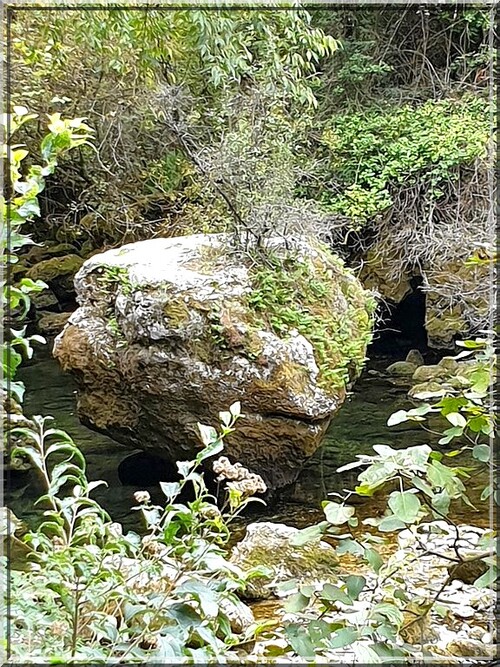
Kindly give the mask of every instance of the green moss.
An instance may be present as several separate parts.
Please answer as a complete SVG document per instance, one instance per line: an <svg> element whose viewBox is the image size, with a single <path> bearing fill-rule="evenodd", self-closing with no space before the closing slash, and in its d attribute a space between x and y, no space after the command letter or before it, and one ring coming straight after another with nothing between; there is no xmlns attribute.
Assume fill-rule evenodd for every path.
<svg viewBox="0 0 500 667"><path fill-rule="evenodd" d="M34 280L41 280L49 282L62 276L73 275L79 270L82 265L84 260L77 255L72 254L62 257L54 257L39 262L28 270L27 275Z"/></svg>
<svg viewBox="0 0 500 667"><path fill-rule="evenodd" d="M257 268L252 274L252 291L247 298L248 311L253 313L255 325L268 328L281 337L286 337L294 328L311 342L319 370L318 383L323 389L333 391L359 373L365 359L365 351L371 335L373 305L369 296L354 280L350 272L339 259L323 252L314 260L303 261L291 258L280 260L272 257L271 266Z"/></svg>
<svg viewBox="0 0 500 667"><path fill-rule="evenodd" d="M106 289L108 289L113 286L120 287L122 292L127 295L132 293L133 287L129 276L128 269L123 267L109 266L101 266L96 269L97 278L97 282Z"/></svg>

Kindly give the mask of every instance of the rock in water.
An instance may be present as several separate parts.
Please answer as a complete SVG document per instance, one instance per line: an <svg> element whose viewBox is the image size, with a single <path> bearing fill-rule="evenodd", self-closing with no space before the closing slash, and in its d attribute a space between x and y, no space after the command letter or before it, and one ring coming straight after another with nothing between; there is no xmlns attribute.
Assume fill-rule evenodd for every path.
<svg viewBox="0 0 500 667"><path fill-rule="evenodd" d="M203 234L169 239L160 238L127 245L89 258L74 279L79 307L55 342L54 353L64 369L73 372L79 387L78 408L81 421L117 440L151 452L172 462L191 458L201 448L196 422L218 426L218 413L239 399L244 416L226 442L226 455L262 476L270 490L292 483L304 462L316 451L331 420L345 398L345 383L354 380L362 365L371 330L371 296L337 257L304 241L294 241L295 259L287 261L296 269L291 282L284 284L284 269L268 270L256 288L255 270L249 257L228 249L228 236ZM274 241L274 252L284 254L284 241Z"/></svg>
<svg viewBox="0 0 500 667"><path fill-rule="evenodd" d="M413 364L417 367L424 365L425 361L421 353L418 349L411 349L408 353L405 360L407 362Z"/></svg>
<svg viewBox="0 0 500 667"><path fill-rule="evenodd" d="M386 371L391 375L398 377L404 377L411 378L417 368L417 365L408 361L396 361L387 367Z"/></svg>
<svg viewBox="0 0 500 667"><path fill-rule="evenodd" d="M259 522L248 525L244 539L233 547L230 559L232 563L245 570L256 567L265 567L268 571L265 575L254 576L248 580L244 593L246 597L256 599L266 599L276 594L278 585L294 579L302 585L337 581L338 558L333 547L327 543L318 539L299 546L293 544L292 539L299 533L298 529L283 524L268 522Z"/></svg>

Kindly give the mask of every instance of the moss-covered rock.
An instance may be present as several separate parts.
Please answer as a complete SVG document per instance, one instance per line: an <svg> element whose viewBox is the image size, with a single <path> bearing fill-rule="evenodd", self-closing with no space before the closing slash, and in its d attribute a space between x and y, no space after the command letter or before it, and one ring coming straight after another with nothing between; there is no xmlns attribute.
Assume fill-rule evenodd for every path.
<svg viewBox="0 0 500 667"><path fill-rule="evenodd" d="M389 374L396 377L400 377L411 378L417 368L417 364L406 361L397 361L388 366L386 370Z"/></svg>
<svg viewBox="0 0 500 667"><path fill-rule="evenodd" d="M276 595L278 585L293 579L304 585L320 582L337 582L337 573L338 560L334 549L327 543L318 539L299 546L294 545L292 539L299 533L298 529L282 524L267 522L248 524L244 539L233 548L231 555L231 562L246 571L252 568L265 568L267 573L250 578L243 593L246 597L256 599L265 599Z"/></svg>
<svg viewBox="0 0 500 667"><path fill-rule="evenodd" d="M199 447L196 422L218 425L218 412L240 399L245 416L227 442L227 454L263 476L270 490L289 484L320 444L329 422L344 400L346 384L352 382L361 368L370 337L373 300L343 263L322 248L298 239L288 251L281 239L276 239L265 264L256 265L256 258L229 248L229 238L223 235L198 235L133 243L88 259L74 279L80 306L56 342L55 354L65 369L74 371L80 386L79 411L83 419L116 438L174 461L191 457Z"/></svg>
<svg viewBox="0 0 500 667"><path fill-rule="evenodd" d="M74 276L82 265L84 260L76 254L70 254L62 257L53 257L41 261L37 263L28 270L27 275L34 280L41 280L45 282L50 282L60 277L69 275Z"/></svg>
<svg viewBox="0 0 500 667"><path fill-rule="evenodd" d="M81 267L84 260L79 256L75 254L70 254L60 257L53 257L41 261L33 265L26 273L28 277L34 280L42 280L48 285L58 301L58 305L64 308L71 304L74 300L75 289L74 288L74 276Z"/></svg>

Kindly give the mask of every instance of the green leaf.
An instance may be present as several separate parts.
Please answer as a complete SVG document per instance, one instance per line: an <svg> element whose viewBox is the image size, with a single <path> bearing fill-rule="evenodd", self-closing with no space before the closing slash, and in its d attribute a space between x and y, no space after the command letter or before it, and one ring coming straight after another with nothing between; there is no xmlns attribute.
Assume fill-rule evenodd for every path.
<svg viewBox="0 0 500 667"><path fill-rule="evenodd" d="M392 426L397 425L404 422L408 420L408 412L404 410L400 410L390 415L387 421L387 426Z"/></svg>
<svg viewBox="0 0 500 667"><path fill-rule="evenodd" d="M457 412L452 412L445 415L446 419L455 427L465 428L467 421L463 415Z"/></svg>
<svg viewBox="0 0 500 667"><path fill-rule="evenodd" d="M489 498L493 492L493 486L491 485L489 485L485 487L481 495L480 500L483 501Z"/></svg>
<svg viewBox="0 0 500 667"><path fill-rule="evenodd" d="M453 427L448 429L443 432L443 437L439 439L438 444L443 444L441 445L449 444L454 438L463 436L463 428L459 427Z"/></svg>
<svg viewBox="0 0 500 667"><path fill-rule="evenodd" d="M363 556L365 552L364 547L358 542L349 538L343 538L340 542L336 549L337 555L342 555L346 553Z"/></svg>
<svg viewBox="0 0 500 667"><path fill-rule="evenodd" d="M483 444L475 445L472 450L472 454L475 459L485 463L489 461L491 456L491 450L489 445Z"/></svg>
<svg viewBox="0 0 500 667"><path fill-rule="evenodd" d="M237 417L241 416L241 403L238 401L231 405L229 409L231 414L233 417Z"/></svg>
<svg viewBox="0 0 500 667"><path fill-rule="evenodd" d="M389 496L388 503L389 507L393 511L395 516L405 523L414 523L418 516L421 506L420 500L418 498L414 493L408 492L403 492L395 491Z"/></svg>
<svg viewBox="0 0 500 667"><path fill-rule="evenodd" d="M431 497L433 496L433 491L431 487L423 480L420 478L416 476L412 477L411 482L413 486L420 490L428 496Z"/></svg>
<svg viewBox="0 0 500 667"><path fill-rule="evenodd" d="M383 602L378 604L374 605L371 612L373 614L379 614L386 617L391 623L398 627L400 627L403 623L403 614L396 605L387 602Z"/></svg>
<svg viewBox="0 0 500 667"><path fill-rule="evenodd" d="M207 447L217 440L218 436L217 431L212 427L199 423L197 424L201 439L204 445Z"/></svg>
<svg viewBox="0 0 500 667"><path fill-rule="evenodd" d="M350 575L345 579L345 583L349 597L353 600L356 600L366 584L366 579L362 576L354 575Z"/></svg>
<svg viewBox="0 0 500 667"><path fill-rule="evenodd" d="M353 601L347 594L338 587L332 584L328 583L324 584L320 594L321 598L331 601L337 601L347 605L352 605Z"/></svg>
<svg viewBox="0 0 500 667"><path fill-rule="evenodd" d="M341 525L347 522L355 513L355 508L351 506L340 504L332 501L328 501L322 507L328 522L334 525Z"/></svg>
<svg viewBox="0 0 500 667"><path fill-rule="evenodd" d="M431 501L431 505L441 514L447 516L450 506L451 499L447 491L445 490L435 494Z"/></svg>
<svg viewBox="0 0 500 667"><path fill-rule="evenodd" d="M493 566L477 579L474 582L474 586L477 588L484 588L488 587L493 588L497 579L498 575L497 566Z"/></svg>
<svg viewBox="0 0 500 667"><path fill-rule="evenodd" d="M346 627L336 631L333 635L329 643L329 648L342 648L350 645L354 642L359 638L359 632L350 627Z"/></svg>
<svg viewBox="0 0 500 667"><path fill-rule="evenodd" d="M406 528L406 523L394 515L390 515L382 519L378 525L378 529L383 532L391 532L400 530Z"/></svg>
<svg viewBox="0 0 500 667"><path fill-rule="evenodd" d="M331 633L331 629L330 624L325 621L321 619L313 619L308 625L308 631L312 642L317 646L325 639L330 637Z"/></svg>
<svg viewBox="0 0 500 667"><path fill-rule="evenodd" d="M383 662L382 658L377 654L373 648L366 644L358 642L353 648L358 662L365 665L374 663L378 664Z"/></svg>
<svg viewBox="0 0 500 667"><path fill-rule="evenodd" d="M378 573L383 564L383 561L380 555L376 550L368 547L365 551L364 555L366 559L374 571Z"/></svg>
<svg viewBox="0 0 500 667"><path fill-rule="evenodd" d="M160 482L160 487L165 496L171 501L171 500L176 498L180 491L181 487L179 483L175 482L169 482L171 483L164 482Z"/></svg>
<svg viewBox="0 0 500 667"><path fill-rule="evenodd" d="M303 611L309 604L310 598L302 593L303 592L299 592L292 595L285 601L284 605L284 609L288 612L295 613Z"/></svg>
<svg viewBox="0 0 500 667"><path fill-rule="evenodd" d="M316 541L323 536L325 531L328 526L328 522L324 521L318 524L299 530L290 540L290 544L293 546L302 546L312 541Z"/></svg>
<svg viewBox="0 0 500 667"><path fill-rule="evenodd" d="M313 658L316 652L315 647L310 638L307 630L298 624L292 623L285 627L285 634L292 648L300 657L307 658Z"/></svg>

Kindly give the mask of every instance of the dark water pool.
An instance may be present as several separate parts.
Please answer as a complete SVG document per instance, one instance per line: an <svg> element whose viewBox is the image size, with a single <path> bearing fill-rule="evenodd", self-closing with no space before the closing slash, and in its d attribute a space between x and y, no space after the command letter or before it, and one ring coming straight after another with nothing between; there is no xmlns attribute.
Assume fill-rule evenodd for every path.
<svg viewBox="0 0 500 667"><path fill-rule="evenodd" d="M356 454L371 454L373 445L384 444L397 448L427 443L436 445L427 433L416 424L403 425L390 429L385 423L393 411L410 406L404 387L395 386L380 372L390 363L390 359L379 358L371 361L332 423L324 443L300 474L298 480L282 497L278 504L270 507L255 506L259 516L282 520L289 524L302 525L315 521L321 502L327 498L329 493L353 487L356 481L356 471L339 474L337 468L355 459ZM115 521L122 522L127 529L138 529L138 518L131 508L134 504L133 493L141 487L123 486L120 482L116 471L122 458L135 451L81 425L76 415L76 389L72 378L62 372L56 361L49 356L45 356L20 369L19 377L26 384L25 411L28 416L37 414L54 416L57 427L69 432L86 456L88 478L92 480L103 479L109 486L96 489L93 495L108 511ZM39 513L33 503L43 491L33 473L13 473L6 489L6 502L18 517L33 525ZM157 488L148 488L154 498L162 499Z"/></svg>

